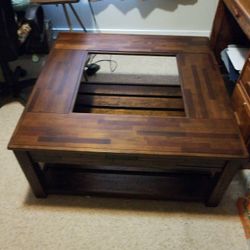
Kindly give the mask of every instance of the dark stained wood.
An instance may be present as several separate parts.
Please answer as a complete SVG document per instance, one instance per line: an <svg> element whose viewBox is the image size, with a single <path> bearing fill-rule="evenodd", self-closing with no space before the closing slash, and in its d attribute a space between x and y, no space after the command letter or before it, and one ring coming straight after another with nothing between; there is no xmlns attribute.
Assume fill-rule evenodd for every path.
<svg viewBox="0 0 250 250"><path fill-rule="evenodd" d="M214 21L211 37L211 47L215 54L218 62L222 64L220 57L220 52L230 44L236 44L240 46L249 48L250 30L250 4L249 0L220 0ZM249 54L242 70L236 86L233 92L231 100L232 102L235 116L245 142L247 144L250 138L250 97L249 99L250 91L250 50Z"/></svg>
<svg viewBox="0 0 250 250"><path fill-rule="evenodd" d="M197 155L215 157L241 158L247 156L246 150L240 138L238 129L230 119L212 119L208 120L200 119L175 118L120 115L84 114L74 113L76 114L60 115L37 113L27 113L18 132L15 136L15 143L11 147L23 147L33 149L43 149L73 151L98 152L129 154L134 153L138 154L171 156L175 155L184 156Z"/></svg>
<svg viewBox="0 0 250 250"><path fill-rule="evenodd" d="M227 36L228 36L228 34L227 30L223 32L220 31L226 27L227 29L228 27L228 25L227 25L223 27L225 20L225 8L224 3L223 1L219 1L216 12L215 17L213 21L213 25L210 37L210 43L211 49L215 52L216 58L219 62L220 60L220 52L222 48L225 48L226 44L219 45L218 43L221 41L225 42L225 39L220 39L222 35Z"/></svg>
<svg viewBox="0 0 250 250"><path fill-rule="evenodd" d="M225 3L229 9L233 17L234 17L241 28L245 33L248 37L249 40L250 38L250 5L248 0L224 0Z"/></svg>
<svg viewBox="0 0 250 250"><path fill-rule="evenodd" d="M246 97L249 101L250 99L250 51L249 53L248 60L246 62L241 73L239 81L240 85L246 90Z"/></svg>
<svg viewBox="0 0 250 250"><path fill-rule="evenodd" d="M95 83L83 82L80 87L73 112L86 113L112 114L135 115L168 116L185 116L185 114L181 90L180 86L152 85L135 84L131 83L130 84L108 83Z"/></svg>
<svg viewBox="0 0 250 250"><path fill-rule="evenodd" d="M87 53L83 51L72 51L66 50L60 49L62 50L52 50L47 60L46 65L43 69L37 82L35 90L34 90L27 106L27 111L30 112L60 113L66 113L70 112L73 108L74 102L74 97L76 96L80 83L82 75L82 69L84 68L84 64L87 59Z"/></svg>
<svg viewBox="0 0 250 250"><path fill-rule="evenodd" d="M182 166L181 164L174 167L169 167L154 165L149 166L141 165L136 164L136 161L129 166L124 165L125 161L119 160L119 164L112 163L111 165L107 165L103 164L104 163L99 160L98 165L86 164L85 163L81 165L69 163L71 164L60 163L59 165L57 161L55 164L50 163L45 165L44 172L46 172L48 168L57 168L57 172L58 171L63 168L65 168L70 171L70 169L74 169L74 171L89 172L96 172L94 173L102 172L106 172L107 174L112 173L118 173L123 174L122 173L143 175L144 174L153 175L151 174L160 175L165 175L172 174L176 175L181 174L204 174L210 176L210 178L216 177L216 174L221 172L221 168L217 168L208 166L199 166L199 169L197 169L197 166L190 166L187 164Z"/></svg>
<svg viewBox="0 0 250 250"><path fill-rule="evenodd" d="M183 102L181 98L165 98L143 97L120 96L107 96L93 95L89 95L85 94L87 95L79 95L76 100L76 102L88 107L111 107L120 108L151 109L156 109L160 110L169 109L184 109Z"/></svg>
<svg viewBox="0 0 250 250"><path fill-rule="evenodd" d="M68 167L66 172L59 166L44 173L46 181L45 186L49 193L99 193L119 192L123 195L151 193L151 197L179 198L183 198L181 193L185 191L189 199L207 199L209 205L217 204L236 170L240 168L241 162L249 157L231 108L218 67L206 38L181 37L91 34L62 33L59 37L40 76L21 119L11 139L8 147L14 151L23 150L28 152L31 162L77 164L80 168ZM115 88L110 84L100 87L97 83L81 85L82 71L88 58L88 52L105 53L159 55L176 55L180 74L181 88L176 92L173 87L150 86L120 86L118 82ZM128 174L115 173L107 175L88 173L81 167L85 165L99 167L97 171L104 171L101 167L111 167L113 171L127 171L131 168L135 169ZM150 168L154 174L159 168L169 172L171 176L158 176L141 174L137 176L137 172L143 173L146 168ZM179 112L183 115L185 109L185 117L171 117L156 112ZM112 185L118 182L117 186L125 188L127 180L130 184L123 193L122 189L113 190ZM83 111L91 113L81 113L73 112L74 106L77 110L80 105L85 105ZM98 180L102 186L96 192ZM141 116L138 110L148 111ZM101 114L97 114L101 109L106 111ZM137 112L122 112L126 109ZM29 169L23 168L27 176ZM35 178L39 179L39 173L35 173ZM153 191L155 183L160 185ZM207 193L214 186L213 193ZM192 169L192 174L185 174ZM206 176L203 180L203 170ZM108 108L114 112L107 112ZM224 167L228 161L228 168ZM62 183L69 183L65 187ZM174 188L174 183L179 184Z"/></svg>
<svg viewBox="0 0 250 250"><path fill-rule="evenodd" d="M242 134L244 140L247 144L247 142L250 137L250 105L246 98L242 88L239 84L237 84L233 93L232 99L233 107L235 111L235 115Z"/></svg>
<svg viewBox="0 0 250 250"><path fill-rule="evenodd" d="M47 162L61 164L74 164L75 167L81 165L90 167L95 169L101 167L109 169L112 167L117 168L119 167L120 170L128 169L131 171L136 168L141 169L149 168L151 172L156 169L167 170L172 170L180 169L184 170L189 169L195 169L196 171L202 169L209 169L213 171L224 168L226 160L222 159L217 159L198 157L194 158L190 157L185 157L179 158L174 157L170 158L157 155L155 156L149 156L143 155L139 156L136 154L124 154L122 155L118 153L109 154L103 153L73 152L51 151L40 151L34 150L29 152L33 160L39 162Z"/></svg>
<svg viewBox="0 0 250 250"><path fill-rule="evenodd" d="M219 201L223 198L222 197L231 181L239 169L241 168L242 164L243 163L233 161L229 161L225 166L224 170L221 172L217 182L216 182L208 199L205 203L209 206L217 206Z"/></svg>
<svg viewBox="0 0 250 250"><path fill-rule="evenodd" d="M230 107L230 102L225 89L224 83L219 72L215 61L213 56L209 54L181 54L177 56L178 68L179 66L180 79L182 83L183 97L186 111L189 116L193 118L232 118L232 113Z"/></svg>
<svg viewBox="0 0 250 250"><path fill-rule="evenodd" d="M122 197L133 197L140 198L186 200L199 201L204 200L207 195L210 185L210 179L209 175L203 174L182 173L177 174L173 173L140 172L108 171L97 172L93 170L82 170L78 168L66 167L55 168L54 166L48 167L45 173L49 193L68 194L99 195Z"/></svg>
<svg viewBox="0 0 250 250"><path fill-rule="evenodd" d="M246 96L249 97L250 95L250 81L243 81L239 80L239 83L241 86L246 92Z"/></svg>
<svg viewBox="0 0 250 250"><path fill-rule="evenodd" d="M152 84L152 85L133 84L105 83L93 83L83 82L80 87L79 90L79 94L89 94L110 95L114 95L129 96L160 97L182 97L182 95L181 90L179 86L169 86L163 85L161 86Z"/></svg>
<svg viewBox="0 0 250 250"><path fill-rule="evenodd" d="M174 55L180 53L210 53L209 42L208 38L202 37L169 36L168 36L166 40L166 36L146 35L135 35L103 34L100 36L97 34L89 33L85 36L84 34L78 33L71 34L67 33L60 33L55 47L57 49L82 50L89 51L95 53L102 53L106 54L110 52L117 54L147 54L149 53L157 55ZM110 42L110 41L112 41L112 47Z"/></svg>
<svg viewBox="0 0 250 250"><path fill-rule="evenodd" d="M219 3L213 24L213 26L210 39L211 39L211 47L215 54L217 61L222 64L220 53L222 50L226 48L228 44L237 44L248 47L249 45L249 32L245 28L243 31L238 22L238 18L234 17L231 11L227 6L238 5L238 1L232 0L220 0ZM244 27L248 27L249 30L250 24L250 20L247 16L248 21L248 25L244 25ZM231 8L235 10L235 7ZM247 1L249 0L242 0ZM248 33L248 38L247 36Z"/></svg>
<svg viewBox="0 0 250 250"><path fill-rule="evenodd" d="M184 109L172 110L168 109L164 110L148 109L130 109L104 108L92 108L94 107L87 108L83 106L79 105L77 106L76 106L74 111L76 112L83 113L90 113L107 114L126 115L137 115L152 116L156 116L175 117L184 117L185 115Z"/></svg>
<svg viewBox="0 0 250 250"><path fill-rule="evenodd" d="M39 166L38 163L34 162L30 156L28 152L18 151L14 151L14 153L31 187L34 193L37 198L45 198L47 195L44 184L44 175Z"/></svg>

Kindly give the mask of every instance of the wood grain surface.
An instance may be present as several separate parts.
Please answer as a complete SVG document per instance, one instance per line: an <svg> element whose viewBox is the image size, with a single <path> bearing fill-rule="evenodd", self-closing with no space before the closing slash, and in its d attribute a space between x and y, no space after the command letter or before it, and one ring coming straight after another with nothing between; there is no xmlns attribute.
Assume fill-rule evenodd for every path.
<svg viewBox="0 0 250 250"><path fill-rule="evenodd" d="M118 35L96 34L62 33L59 37L37 82L24 113L9 144L9 149L20 150L53 150L89 153L96 152L142 155L183 156L225 158L246 158L248 154L241 138L223 83L214 58L212 55L206 38L182 37L150 36ZM180 76L183 100L172 98L159 103L154 95L159 95L159 89L150 92L151 97L132 97L136 107L147 106L154 108L177 107L185 110L185 117L175 117L125 114L121 115L106 113L102 114L90 113L74 113L73 110L78 89L83 90L97 88L96 84L84 87L80 87L82 72L89 51L97 51L105 53L112 52L131 54L135 52L151 55L159 53L176 55ZM98 110L99 105L112 105L120 108L127 104L126 97L109 97L109 102L102 96L91 97L84 94L81 98L84 103L93 102ZM131 92L131 87L127 86L121 91ZM105 90L120 92L120 88L114 89ZM180 95L180 88L177 93L172 90L172 94Z"/></svg>
<svg viewBox="0 0 250 250"><path fill-rule="evenodd" d="M166 39L166 36L138 35L100 34L93 34L84 35L80 33L60 33L55 47L57 49L82 50L93 52L104 53L110 52L118 54L144 54L153 53L163 55L174 55L178 53L210 53L209 43L209 39L204 37L195 37L173 36L168 36Z"/></svg>
<svg viewBox="0 0 250 250"><path fill-rule="evenodd" d="M75 112L83 113L116 114L159 116L185 116L184 105L180 86L176 86L152 84L146 86L142 84L132 83L127 84L82 82L78 92L78 94L74 108Z"/></svg>
<svg viewBox="0 0 250 250"><path fill-rule="evenodd" d="M224 63L221 59L221 51L231 44L236 44L249 49L250 29L250 0L220 0L215 17L211 35L211 47L216 57L217 61L222 65L220 67L227 75ZM231 101L233 106L234 112L238 125L239 126L244 140L249 150L250 126L250 100L249 96L250 92L250 54L247 55L244 66L237 80L237 85L233 84L227 81L230 93L232 93ZM243 167L249 168L249 162Z"/></svg>
<svg viewBox="0 0 250 250"><path fill-rule="evenodd" d="M247 35L248 39L250 39L250 5L248 0L224 0L224 2L237 22L246 35Z"/></svg>
<svg viewBox="0 0 250 250"><path fill-rule="evenodd" d="M208 206L217 206L235 174L249 156L235 119L216 61L213 55L207 38L192 37L154 36L64 33L58 38L38 79L21 118L11 139L8 147L13 150L37 198L51 193L66 194L102 194L123 197L131 196L141 198L166 199L199 200L205 201ZM179 74L180 86L171 86L150 84L90 83L83 79L83 69L89 58L90 53L116 54L171 55L176 56Z"/></svg>

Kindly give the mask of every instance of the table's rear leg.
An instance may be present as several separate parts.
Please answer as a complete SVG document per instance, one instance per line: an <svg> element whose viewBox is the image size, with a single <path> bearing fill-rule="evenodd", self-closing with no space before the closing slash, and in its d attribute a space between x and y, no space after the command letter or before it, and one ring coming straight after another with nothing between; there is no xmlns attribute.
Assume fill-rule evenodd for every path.
<svg viewBox="0 0 250 250"><path fill-rule="evenodd" d="M218 180L214 186L206 202L206 205L209 206L213 207L218 205L222 198L225 192L232 180L235 175L240 168L242 163L239 161L228 161L218 179Z"/></svg>
<svg viewBox="0 0 250 250"><path fill-rule="evenodd" d="M44 176L42 171L37 163L33 161L28 152L24 151L14 151L14 153L31 187L33 191L33 192L37 198L45 198L47 195L46 191L45 191L43 178Z"/></svg>

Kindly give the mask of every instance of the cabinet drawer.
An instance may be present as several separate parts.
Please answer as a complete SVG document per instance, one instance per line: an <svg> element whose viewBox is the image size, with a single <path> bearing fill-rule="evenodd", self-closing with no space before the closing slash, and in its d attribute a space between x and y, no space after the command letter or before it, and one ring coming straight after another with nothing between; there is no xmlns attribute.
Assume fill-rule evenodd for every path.
<svg viewBox="0 0 250 250"><path fill-rule="evenodd" d="M250 80L248 81L240 81L240 85L244 88L248 95L249 97L250 95Z"/></svg>
<svg viewBox="0 0 250 250"><path fill-rule="evenodd" d="M248 57L248 59L245 66L244 67L242 73L240 77L241 82L248 94L249 96L250 94L250 60Z"/></svg>
<svg viewBox="0 0 250 250"><path fill-rule="evenodd" d="M234 91L232 98L232 102L235 113L236 118L245 142L247 142L250 134L250 107L246 97L243 90L239 84L237 84Z"/></svg>

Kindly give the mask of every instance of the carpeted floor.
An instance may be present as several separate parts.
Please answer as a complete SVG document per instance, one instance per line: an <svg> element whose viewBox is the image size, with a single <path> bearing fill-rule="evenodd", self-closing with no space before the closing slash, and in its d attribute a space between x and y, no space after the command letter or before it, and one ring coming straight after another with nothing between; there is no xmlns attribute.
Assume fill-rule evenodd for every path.
<svg viewBox="0 0 250 250"><path fill-rule="evenodd" d="M239 177L235 178L228 190L220 206L216 208L208 208L199 203L135 200L101 198L69 196L50 196L46 199L35 199L25 178L13 154L6 149L9 139L22 112L23 108L18 102L11 102L0 109L0 215L0 249L6 250L11 249L23 250L46 249L64 249L109 250L113 249L122 250L128 249L135 250L148 249L153 250L168 249L215 250L247 250L248 246L237 210L236 201L244 192Z"/></svg>

